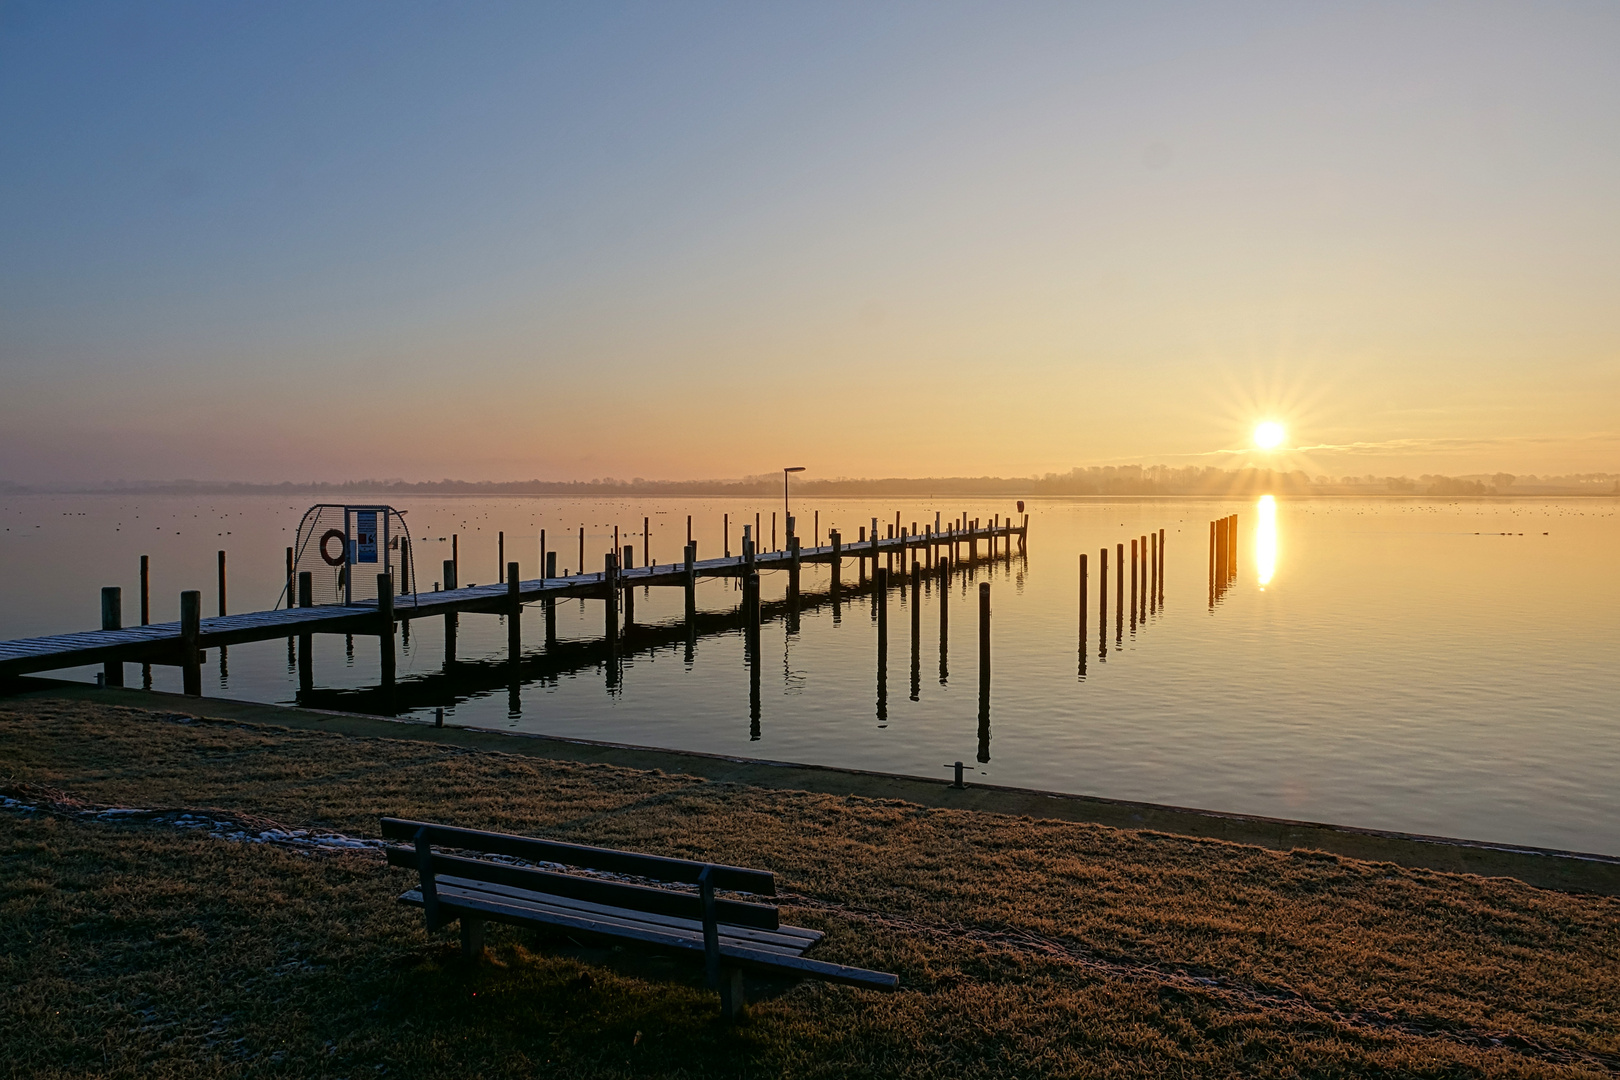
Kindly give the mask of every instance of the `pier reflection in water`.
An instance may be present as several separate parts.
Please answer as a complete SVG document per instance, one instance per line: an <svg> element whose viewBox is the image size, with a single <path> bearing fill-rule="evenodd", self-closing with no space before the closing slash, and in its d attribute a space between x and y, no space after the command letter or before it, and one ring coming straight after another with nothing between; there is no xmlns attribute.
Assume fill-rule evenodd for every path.
<svg viewBox="0 0 1620 1080"><path fill-rule="evenodd" d="M633 602L622 605L626 622L615 631L593 639L558 638L557 606L568 601L539 601L545 628L544 647L532 652L521 647L521 631L510 615L488 614L503 630L509 646L508 655L461 659L454 654L462 615L445 615L445 661L437 670L396 679L385 662L380 682L371 686L322 688L314 685L314 639L305 634L289 649L299 672L298 704L314 708L391 715L428 712L506 691L508 719L523 718L525 691L542 691L593 670L600 673L609 696L622 693L626 662L677 652L690 668L702 641L740 637L748 679L748 712L751 741L762 737L762 628L777 623L784 627L784 683L804 682L793 673L791 654L804 614L828 611L835 627L842 623L842 608L851 598L867 602L874 631L876 683L875 715L879 728L889 724L888 673L888 608L896 599L908 608L911 626L911 702L921 701L922 610L927 599L937 603L940 612L939 686L949 685L949 593L953 587L973 582L981 572L1005 571L1028 557L1024 551L1006 551L955 566L941 557L933 575L924 575L920 559L907 575L891 575L884 564L853 588L842 583L842 575L829 572L827 589L807 592L794 579L782 599L762 599L758 573L734 580L740 600L732 610L702 610L692 590L686 590L682 620L631 622ZM980 762L989 761L990 670L987 639L982 638L978 703L978 753ZM401 648L411 654L410 622L401 627ZM979 582L981 608L987 615L989 582ZM347 664L353 666L353 635L344 635ZM612 629L615 616L610 609L606 621ZM383 643L383 656L393 651Z"/></svg>

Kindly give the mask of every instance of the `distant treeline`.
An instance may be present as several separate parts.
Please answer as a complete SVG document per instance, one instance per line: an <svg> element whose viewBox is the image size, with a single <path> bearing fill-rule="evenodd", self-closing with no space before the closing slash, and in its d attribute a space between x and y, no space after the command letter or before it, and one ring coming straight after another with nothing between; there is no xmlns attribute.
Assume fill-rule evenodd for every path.
<svg viewBox="0 0 1620 1080"><path fill-rule="evenodd" d="M1302 471L1129 465L1088 467L1030 477L983 477L795 479L792 490L800 497L914 496L1251 496L1269 492L1281 495L1419 495L1436 497L1567 494L1620 495L1620 473L1592 473L1539 477L1503 473L1450 476L1426 474L1418 477L1308 475ZM343 502L353 496L408 494L720 497L762 497L781 493L782 476L778 473L728 480L669 481L604 478L581 481L362 480L339 483L316 482L267 484L198 481L122 482L97 485L32 487L0 482L0 492L103 492L311 495Z"/></svg>

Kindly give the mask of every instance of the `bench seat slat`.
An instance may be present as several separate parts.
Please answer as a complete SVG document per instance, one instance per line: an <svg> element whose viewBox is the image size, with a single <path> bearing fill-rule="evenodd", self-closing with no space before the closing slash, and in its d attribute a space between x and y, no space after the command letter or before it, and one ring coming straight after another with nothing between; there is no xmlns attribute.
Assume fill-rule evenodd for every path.
<svg viewBox="0 0 1620 1080"><path fill-rule="evenodd" d="M433 853L432 870L435 876L448 875L514 886L536 892L597 902L632 910L688 918L702 919L702 902L699 895L632 884L464 857ZM717 914L721 922L770 930L778 928L777 907L722 899L716 902ZM418 855L414 849L390 846L387 850L388 865L418 870Z"/></svg>
<svg viewBox="0 0 1620 1080"><path fill-rule="evenodd" d="M502 885L449 876L440 876L435 880L440 884L489 893L519 901L590 914L616 916L623 915L638 921L701 934L701 921L636 911ZM720 922L719 931L738 940L778 944L801 952L825 937L821 931L791 926L780 926L774 931L751 928Z"/></svg>
<svg viewBox="0 0 1620 1080"><path fill-rule="evenodd" d="M576 913L526 907L514 901L455 889L445 889L439 894L442 907L476 914L480 917L522 925L540 923L613 936L695 953L700 958L704 952L701 938L695 941L666 928L637 927ZM740 966L761 970L789 972L833 982L880 990L894 990L899 979L892 974L824 962L756 947L722 943L720 950L722 958Z"/></svg>
<svg viewBox="0 0 1620 1080"><path fill-rule="evenodd" d="M440 885L438 896L441 911L447 903L452 910L459 901L485 901L509 906L525 913L526 922L515 917L504 921L531 925L536 922L549 922L552 915L571 916L590 920L598 933L624 936L624 931L647 931L675 936L696 948L702 948L702 930L648 921L646 916L632 910L605 908L600 911L581 910L564 903L526 900L486 891L481 888L448 887ZM761 933L735 927L722 927L719 933L719 941L740 947L761 949L778 955L799 956L808 948L802 940L763 940L747 935ZM400 900L413 906L420 906L420 889L412 889L401 895Z"/></svg>
<svg viewBox="0 0 1620 1080"><path fill-rule="evenodd" d="M534 862L550 862L606 872L639 876L661 881L695 885L707 863L455 827L405 819L382 818L382 835L386 839L411 843L419 830L425 828L430 844L509 856ZM775 896L774 873L732 866L717 865L711 879L715 889Z"/></svg>

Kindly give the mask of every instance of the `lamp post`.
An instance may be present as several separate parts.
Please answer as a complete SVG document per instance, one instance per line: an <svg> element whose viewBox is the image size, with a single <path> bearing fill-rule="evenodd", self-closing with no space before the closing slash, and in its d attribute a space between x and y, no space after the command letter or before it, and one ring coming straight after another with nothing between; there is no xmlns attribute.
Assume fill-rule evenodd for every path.
<svg viewBox="0 0 1620 1080"><path fill-rule="evenodd" d="M790 513L789 507L788 494L789 474L805 471L805 467L784 467L784 525Z"/></svg>

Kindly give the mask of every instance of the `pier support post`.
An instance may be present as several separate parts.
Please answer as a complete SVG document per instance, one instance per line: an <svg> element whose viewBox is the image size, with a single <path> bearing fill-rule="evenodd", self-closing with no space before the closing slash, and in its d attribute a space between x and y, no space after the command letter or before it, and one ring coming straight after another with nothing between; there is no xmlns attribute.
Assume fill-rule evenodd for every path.
<svg viewBox="0 0 1620 1080"><path fill-rule="evenodd" d="M289 610L295 606L296 594L296 582L294 548L290 546L285 549L286 569L286 605Z"/></svg>
<svg viewBox="0 0 1620 1080"><path fill-rule="evenodd" d="M604 635L610 643L616 643L618 636L618 606L617 555L609 552L604 559L603 581L605 588L605 618ZM616 657L616 644L613 650Z"/></svg>
<svg viewBox="0 0 1620 1080"><path fill-rule="evenodd" d="M217 554L217 581L218 603L218 615L222 617L227 614L226 563L226 551L220 550Z"/></svg>
<svg viewBox="0 0 1620 1080"><path fill-rule="evenodd" d="M498 531L498 550L497 554L498 572L498 583L505 583L505 577L506 563L504 557L504 531Z"/></svg>
<svg viewBox="0 0 1620 1080"><path fill-rule="evenodd" d="M837 530L829 530L829 540L832 551L830 588L836 605L841 586L841 574L842 552L841 533Z"/></svg>
<svg viewBox="0 0 1620 1080"><path fill-rule="evenodd" d="M150 625L150 557L143 554L140 558L140 626Z"/></svg>
<svg viewBox="0 0 1620 1080"><path fill-rule="evenodd" d="M509 660L515 664L520 660L522 651L521 638L521 626L522 606L520 592L519 564L515 561L506 564L505 573L507 588L508 649Z"/></svg>
<svg viewBox="0 0 1620 1080"><path fill-rule="evenodd" d="M180 599L181 619L181 664L183 671L183 693L188 696L201 696L201 684L199 644L200 632L201 592L196 590L182 591Z"/></svg>
<svg viewBox="0 0 1620 1080"><path fill-rule="evenodd" d="M382 684L387 688L392 688L395 680L396 664L394 633L395 612L392 574L378 573L377 580L379 634Z"/></svg>
<svg viewBox="0 0 1620 1080"><path fill-rule="evenodd" d="M121 587L104 587L101 591L101 621L103 630L121 630ZM123 666L122 661L105 661L103 667L104 681L107 686L122 687L124 683Z"/></svg>
<svg viewBox="0 0 1620 1080"><path fill-rule="evenodd" d="M313 689L312 647L313 635L307 631L298 634L298 660L300 692L307 693ZM312 573L308 571L297 572L297 605L301 608L313 607L313 580Z"/></svg>
<svg viewBox="0 0 1620 1080"><path fill-rule="evenodd" d="M457 634L459 618L457 612L451 611L444 614L445 665L447 669L455 664L457 652ZM443 588L447 591L458 589L456 560L452 558L443 561L442 567L443 577Z"/></svg>
<svg viewBox="0 0 1620 1080"><path fill-rule="evenodd" d="M634 623L634 585L621 587L621 592L623 599L623 624L621 633L628 634ZM634 545L623 545L623 560L621 566L622 570L632 569L634 565L633 557L634 553Z"/></svg>

